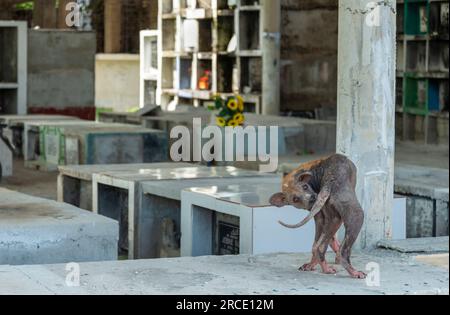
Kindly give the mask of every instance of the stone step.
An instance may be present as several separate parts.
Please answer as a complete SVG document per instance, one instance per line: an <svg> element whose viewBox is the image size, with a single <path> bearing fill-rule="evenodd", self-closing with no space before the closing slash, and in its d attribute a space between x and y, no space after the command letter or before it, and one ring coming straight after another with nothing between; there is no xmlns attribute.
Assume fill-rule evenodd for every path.
<svg viewBox="0 0 450 315"><path fill-rule="evenodd" d="M383 240L378 243L378 247L395 250L404 253L426 253L445 252L449 252L449 236L445 237L436 237L416 238L412 238L401 240Z"/></svg>

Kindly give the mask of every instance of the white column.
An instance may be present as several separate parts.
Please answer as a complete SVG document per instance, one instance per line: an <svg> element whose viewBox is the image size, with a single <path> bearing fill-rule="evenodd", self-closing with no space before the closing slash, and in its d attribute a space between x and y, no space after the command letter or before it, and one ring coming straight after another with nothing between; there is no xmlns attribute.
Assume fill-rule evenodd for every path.
<svg viewBox="0 0 450 315"><path fill-rule="evenodd" d="M339 0L338 75L337 152L346 155L356 164L358 171L357 196L365 212L365 222L358 241L355 247L368 248L375 246L378 240L391 237L391 216L393 204L394 153L395 139L395 61L396 57L395 48L396 26L395 1Z"/></svg>
<svg viewBox="0 0 450 315"><path fill-rule="evenodd" d="M280 45L281 35L280 31L281 25L281 5L280 1L266 0L262 0L262 26L263 30L261 48L262 46L263 63L262 72L262 114L273 115L278 115L280 110Z"/></svg>
<svg viewBox="0 0 450 315"><path fill-rule="evenodd" d="M27 67L28 34L28 27L26 21L15 21L12 23L17 24L18 34L17 46L18 60L17 64L18 74L17 107L17 114L21 115L25 115L27 112L27 78L28 74Z"/></svg>

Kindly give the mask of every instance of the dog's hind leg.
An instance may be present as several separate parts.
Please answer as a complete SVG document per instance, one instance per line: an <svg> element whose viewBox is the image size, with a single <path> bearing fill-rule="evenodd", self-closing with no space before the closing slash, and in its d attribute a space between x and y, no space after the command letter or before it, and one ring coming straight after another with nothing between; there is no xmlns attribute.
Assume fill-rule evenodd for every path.
<svg viewBox="0 0 450 315"><path fill-rule="evenodd" d="M364 218L364 212L356 198L348 205L343 218L345 230L345 237L340 249L341 257L341 264L353 278L357 278L362 279L366 277L366 275L364 272L358 271L351 265L350 257L352 248L361 230L363 224Z"/></svg>
<svg viewBox="0 0 450 315"><path fill-rule="evenodd" d="M340 248L341 246L337 237L337 235L335 235L332 239L330 245L330 246L336 255L335 260L335 264L341 264L341 259Z"/></svg>

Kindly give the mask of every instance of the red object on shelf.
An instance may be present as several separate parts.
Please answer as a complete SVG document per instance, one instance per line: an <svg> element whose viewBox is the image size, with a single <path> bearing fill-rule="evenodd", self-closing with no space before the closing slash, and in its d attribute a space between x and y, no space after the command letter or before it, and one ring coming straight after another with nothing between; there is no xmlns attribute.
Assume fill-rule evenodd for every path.
<svg viewBox="0 0 450 315"><path fill-rule="evenodd" d="M200 90L209 90L210 88L210 71L207 70L203 76L199 78L198 86Z"/></svg>

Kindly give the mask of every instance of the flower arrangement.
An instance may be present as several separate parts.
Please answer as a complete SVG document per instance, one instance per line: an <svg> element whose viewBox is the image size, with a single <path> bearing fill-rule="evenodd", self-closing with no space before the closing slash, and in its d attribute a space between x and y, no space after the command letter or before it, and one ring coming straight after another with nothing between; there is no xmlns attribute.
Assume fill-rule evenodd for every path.
<svg viewBox="0 0 450 315"><path fill-rule="evenodd" d="M243 113L244 109L244 103L243 98L239 95L235 95L225 99L220 96L216 96L214 100L214 107L211 109L219 111L216 117L216 122L218 126L223 127L229 126L232 127L242 126L245 121L245 117Z"/></svg>

